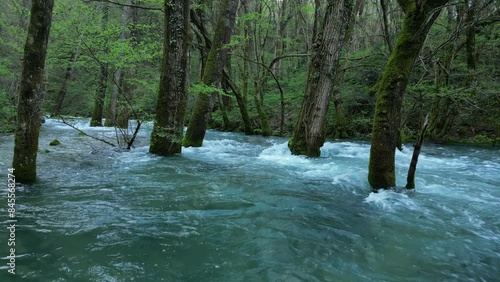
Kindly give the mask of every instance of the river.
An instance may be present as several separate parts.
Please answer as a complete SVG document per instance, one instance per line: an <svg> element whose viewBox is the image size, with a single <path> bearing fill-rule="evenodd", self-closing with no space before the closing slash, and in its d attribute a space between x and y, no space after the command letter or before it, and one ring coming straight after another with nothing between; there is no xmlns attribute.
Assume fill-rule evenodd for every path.
<svg viewBox="0 0 500 282"><path fill-rule="evenodd" d="M235 133L208 132L202 148L183 148L183 155L166 158L148 154L148 145L152 124L144 124L133 151L120 151L84 136L50 118L42 127L38 160L38 182L31 186L17 185L16 275L8 274L7 193L0 197L0 219L4 227L0 231L0 281L74 281L383 281L500 281L500 152L498 148L424 145L418 164L415 192L371 191L367 181L369 143L334 141L327 142L321 150L322 158L312 159L289 155L286 138L251 136ZM0 139L0 172L5 186L13 149L13 135L2 135ZM398 185L404 186L412 152L409 143L404 150L396 154ZM110 128L89 128L86 120L77 120L76 125L91 134L113 137L116 132ZM60 146L48 146L52 139L60 139Z"/></svg>

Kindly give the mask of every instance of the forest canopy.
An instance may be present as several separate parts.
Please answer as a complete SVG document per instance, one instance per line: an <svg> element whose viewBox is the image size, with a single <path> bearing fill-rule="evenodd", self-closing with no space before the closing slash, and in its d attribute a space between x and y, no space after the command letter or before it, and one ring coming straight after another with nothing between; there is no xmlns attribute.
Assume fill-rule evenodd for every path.
<svg viewBox="0 0 500 282"><path fill-rule="evenodd" d="M211 128L267 135L291 135L298 118L308 80L309 63L315 50L315 34L321 27L328 1L306 1L302 0L264 1L243 0L238 3L234 27L230 40L224 47L229 55L223 73L229 79L222 79L219 86L203 84L204 59L208 54L217 25L217 16L222 5L220 1L192 1L190 5L190 22L188 54L188 89L186 126L196 101L196 96L203 92L217 93L207 126ZM106 122L112 121L114 111L119 125L120 119L154 120L160 77L164 35L164 2L159 0L143 0L89 1L57 0L54 5L44 76L43 115L91 116L100 102ZM430 113L429 137L431 141L441 143L450 141L491 143L497 138L500 126L500 98L498 80L499 18L498 1L476 0L472 1L449 1L430 27L425 42L412 67L402 106L400 131L403 142L416 138L425 116ZM405 14L398 1L352 1L352 27L340 54L335 81L331 91L324 132L327 138L365 138L371 135L375 104L376 83L381 76L401 30ZM0 65L0 132L12 132L15 126L15 107L20 85L24 44L28 28L31 0L6 1L0 13L0 47L2 54ZM246 122L239 109L243 103L247 107ZM208 87L215 87L221 91L211 92Z"/></svg>

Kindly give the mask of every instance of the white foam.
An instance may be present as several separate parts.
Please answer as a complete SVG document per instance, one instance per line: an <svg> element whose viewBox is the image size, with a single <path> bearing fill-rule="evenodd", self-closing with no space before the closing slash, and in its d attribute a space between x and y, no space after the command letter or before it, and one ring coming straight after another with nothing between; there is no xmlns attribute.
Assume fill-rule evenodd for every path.
<svg viewBox="0 0 500 282"><path fill-rule="evenodd" d="M381 208L385 210L392 211L399 209L420 210L416 202L409 197L406 193L398 193L391 190L380 190L377 192L371 192L364 200L365 203L371 204Z"/></svg>
<svg viewBox="0 0 500 282"><path fill-rule="evenodd" d="M311 160L305 157L292 155L288 147L288 143L286 141L285 143L275 144L270 147L263 150L257 158L261 160L269 163L273 163L284 166L296 166L301 167L310 164Z"/></svg>
<svg viewBox="0 0 500 282"><path fill-rule="evenodd" d="M365 159L369 158L370 147L369 144L356 143L352 142L326 142L321 149L321 155L326 157L330 157L357 158Z"/></svg>

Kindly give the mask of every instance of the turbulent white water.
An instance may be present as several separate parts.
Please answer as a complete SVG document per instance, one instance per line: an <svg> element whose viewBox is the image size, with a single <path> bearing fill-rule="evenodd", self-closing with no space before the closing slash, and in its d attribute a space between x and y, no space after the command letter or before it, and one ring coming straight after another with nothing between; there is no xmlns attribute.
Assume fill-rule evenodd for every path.
<svg viewBox="0 0 500 282"><path fill-rule="evenodd" d="M452 147L424 145L417 169L416 192L381 191L373 194L367 182L369 143L328 141L322 149L321 158L313 159L290 155L285 138L267 138L209 131L202 148L184 148L181 156L165 158L148 154L148 144L152 123L143 125L135 149L129 152L115 149L84 136L54 120L48 120L42 127L39 160L39 182L31 187L20 187L18 191L18 216L21 227L17 232L18 275L33 281L398 281L498 281L500 270L500 155L498 148ZM0 136L0 169L6 172L12 158L13 136ZM396 154L398 184L403 187L412 152L407 149ZM103 138L116 136L112 128L88 128L88 120L77 120L76 125L85 131ZM6 232L0 232L0 255L6 263ZM0 281L7 281L6 266L0 264ZM53 148L47 144L56 137L63 143ZM3 203L0 217L5 223L7 212Z"/></svg>

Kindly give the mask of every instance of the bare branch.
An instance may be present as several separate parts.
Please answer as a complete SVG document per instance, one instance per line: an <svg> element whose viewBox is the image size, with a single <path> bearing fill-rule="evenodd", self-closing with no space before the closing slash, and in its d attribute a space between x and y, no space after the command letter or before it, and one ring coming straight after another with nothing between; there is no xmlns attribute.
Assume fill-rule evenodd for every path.
<svg viewBox="0 0 500 282"><path fill-rule="evenodd" d="M159 11L163 11L163 9L158 7L150 7L132 4L129 4L121 3L109 0L84 0L83 3L97 2L101 2L108 3L121 6L125 6L139 9L148 10Z"/></svg>
<svg viewBox="0 0 500 282"><path fill-rule="evenodd" d="M101 138L96 137L88 134L80 129L69 123L61 116L58 117L62 120L58 122L60 122L76 130L82 134L93 139L100 141L111 146L116 147L116 145L108 141Z"/></svg>

